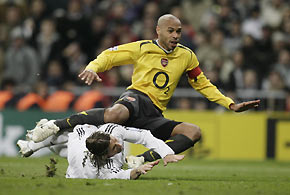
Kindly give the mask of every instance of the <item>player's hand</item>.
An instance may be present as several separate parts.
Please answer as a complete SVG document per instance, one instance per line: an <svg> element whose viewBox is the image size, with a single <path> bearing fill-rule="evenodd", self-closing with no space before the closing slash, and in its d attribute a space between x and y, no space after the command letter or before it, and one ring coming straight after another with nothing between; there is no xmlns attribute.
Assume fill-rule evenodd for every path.
<svg viewBox="0 0 290 195"><path fill-rule="evenodd" d="M88 85L91 85L94 80L99 81L97 82L101 82L102 80L98 75L98 74L91 70L84 70L83 72L78 75L81 80L86 81L84 82Z"/></svg>
<svg viewBox="0 0 290 195"><path fill-rule="evenodd" d="M145 174L149 171L152 170L153 167L159 164L160 160L155 160L157 161L150 162L145 164L138 167L138 170L142 173L140 174Z"/></svg>
<svg viewBox="0 0 290 195"><path fill-rule="evenodd" d="M236 112L242 112L247 110L250 109L258 107L260 103L260 100L255 100L253 101L244 102L237 104L232 104L230 105L230 109Z"/></svg>
<svg viewBox="0 0 290 195"><path fill-rule="evenodd" d="M184 155L176 155L170 154L166 156L163 158L164 167L165 165L166 167L168 163L173 163L177 162L181 160L186 156Z"/></svg>

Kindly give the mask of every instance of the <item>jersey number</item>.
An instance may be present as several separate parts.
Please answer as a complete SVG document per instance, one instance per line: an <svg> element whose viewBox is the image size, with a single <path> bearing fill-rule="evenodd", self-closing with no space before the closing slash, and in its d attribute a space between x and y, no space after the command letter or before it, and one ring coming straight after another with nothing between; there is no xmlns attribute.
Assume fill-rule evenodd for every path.
<svg viewBox="0 0 290 195"><path fill-rule="evenodd" d="M164 89L164 88L168 89L163 93L168 94L168 92L170 89L170 87L167 87L167 86L169 82L169 77L167 73L163 72L158 72L154 75L153 80L153 82L155 86L159 89ZM158 77L162 75L164 75L166 79L163 85L158 84L157 81Z"/></svg>

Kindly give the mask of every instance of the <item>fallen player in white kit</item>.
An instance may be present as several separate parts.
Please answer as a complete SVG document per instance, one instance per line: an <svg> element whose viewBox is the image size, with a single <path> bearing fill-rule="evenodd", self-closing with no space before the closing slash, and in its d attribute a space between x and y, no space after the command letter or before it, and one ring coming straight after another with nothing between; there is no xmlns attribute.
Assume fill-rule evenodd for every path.
<svg viewBox="0 0 290 195"><path fill-rule="evenodd" d="M38 143L31 141L20 140L16 143L20 148L20 153L26 157L30 156L34 152L45 147L49 147L65 158L66 155L69 165L66 174L66 178L81 178L92 179L96 178L101 179L137 179L141 174L145 174L160 162L158 161L151 162L146 164L142 164L144 161L143 157L132 157L128 159L129 166L134 167L127 170L121 169L125 163L124 148L124 141L137 144L141 144L148 148L152 149L160 155L165 165L172 162L177 162L183 159L185 155L175 155L172 149L166 145L163 141L156 138L147 130L143 130L134 128L126 127L119 125L110 123L98 127L91 125L79 125L74 128L72 132L67 135L63 134L56 136L51 136L42 142Z"/></svg>

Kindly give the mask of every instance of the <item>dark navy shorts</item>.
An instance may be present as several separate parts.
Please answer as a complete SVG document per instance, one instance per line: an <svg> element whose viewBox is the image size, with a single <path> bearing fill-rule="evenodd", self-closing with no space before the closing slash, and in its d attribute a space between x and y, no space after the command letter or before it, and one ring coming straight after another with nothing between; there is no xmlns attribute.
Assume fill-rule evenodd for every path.
<svg viewBox="0 0 290 195"><path fill-rule="evenodd" d="M161 110L153 104L153 103L147 95L139 91L135 90L128 90L122 94L119 99L114 104L121 104L127 107L129 111L130 115L129 119L127 121L124 125L129 127L133 127L150 130L155 137L165 141L170 137L173 130L175 126L182 122L178 122L164 118Z"/></svg>

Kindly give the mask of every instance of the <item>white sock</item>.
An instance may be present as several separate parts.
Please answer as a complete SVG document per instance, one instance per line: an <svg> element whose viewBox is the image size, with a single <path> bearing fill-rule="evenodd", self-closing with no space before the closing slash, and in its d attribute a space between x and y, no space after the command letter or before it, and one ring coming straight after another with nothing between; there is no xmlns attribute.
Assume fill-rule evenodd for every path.
<svg viewBox="0 0 290 195"><path fill-rule="evenodd" d="M59 144L57 145L56 145L49 147L50 150L61 157L67 158L67 144Z"/></svg>
<svg viewBox="0 0 290 195"><path fill-rule="evenodd" d="M34 152L39 150L39 149L47 147L53 145L51 142L53 138L54 135L49 137L48 138L41 142L37 143L33 142L34 141L29 141L28 144L29 148L33 150Z"/></svg>
<svg viewBox="0 0 290 195"><path fill-rule="evenodd" d="M68 142L68 133L70 132L65 132L61 134L53 137L53 140L51 142L55 145L64 144Z"/></svg>
<svg viewBox="0 0 290 195"><path fill-rule="evenodd" d="M34 141L29 141L28 144L29 148L33 150L34 152L37 151L42 148L49 147L55 145L57 145L67 143L68 139L68 137L67 133L63 133L65 134L57 135L59 136L53 135L49 137L43 141L38 143L32 142Z"/></svg>

